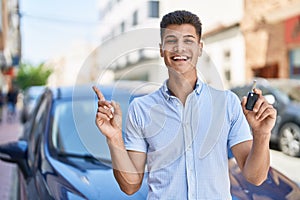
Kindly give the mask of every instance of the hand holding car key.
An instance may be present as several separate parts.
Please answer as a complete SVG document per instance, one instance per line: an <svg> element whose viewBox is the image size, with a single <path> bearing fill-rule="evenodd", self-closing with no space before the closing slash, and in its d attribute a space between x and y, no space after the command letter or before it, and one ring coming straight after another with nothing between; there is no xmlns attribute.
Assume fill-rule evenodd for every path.
<svg viewBox="0 0 300 200"><path fill-rule="evenodd" d="M246 106L245 106L247 110L253 111L254 106L256 102L258 99L259 95L255 93L254 94L254 90L256 87L256 80L254 80L253 83L251 91L248 93Z"/></svg>

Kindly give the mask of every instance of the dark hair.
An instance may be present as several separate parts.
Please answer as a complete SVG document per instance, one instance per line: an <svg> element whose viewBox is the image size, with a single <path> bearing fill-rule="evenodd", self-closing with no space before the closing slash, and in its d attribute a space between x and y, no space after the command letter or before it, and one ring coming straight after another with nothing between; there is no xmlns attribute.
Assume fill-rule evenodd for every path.
<svg viewBox="0 0 300 200"><path fill-rule="evenodd" d="M199 36L199 40L200 40L202 32L202 25L200 20L198 16L188 11L182 10L176 10L178 11L171 12L163 16L162 20L160 24L160 34L162 39L165 27L166 29L168 25L176 24L179 25L186 24L190 24L195 27L197 35Z"/></svg>

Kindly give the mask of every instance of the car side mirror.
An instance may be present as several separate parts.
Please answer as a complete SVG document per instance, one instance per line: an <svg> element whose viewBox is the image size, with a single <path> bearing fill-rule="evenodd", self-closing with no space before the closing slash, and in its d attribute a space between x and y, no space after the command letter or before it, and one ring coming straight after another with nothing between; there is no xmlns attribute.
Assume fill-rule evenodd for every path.
<svg viewBox="0 0 300 200"><path fill-rule="evenodd" d="M276 102L276 101L275 97L271 94L268 94L264 96L268 103L272 105Z"/></svg>
<svg viewBox="0 0 300 200"><path fill-rule="evenodd" d="M20 141L8 143L0 145L0 159L6 162L13 163L17 164L20 169L24 175L25 178L27 178L32 175L27 161L27 155L28 145L27 141L20 140Z"/></svg>

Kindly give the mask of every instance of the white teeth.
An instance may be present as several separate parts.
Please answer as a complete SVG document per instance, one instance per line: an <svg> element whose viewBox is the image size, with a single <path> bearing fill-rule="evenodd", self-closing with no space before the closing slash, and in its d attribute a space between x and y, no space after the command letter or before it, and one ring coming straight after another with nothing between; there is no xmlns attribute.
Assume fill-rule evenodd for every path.
<svg viewBox="0 0 300 200"><path fill-rule="evenodd" d="M187 57L185 56L176 56L172 58L175 60L179 60L177 59L183 60L187 60Z"/></svg>

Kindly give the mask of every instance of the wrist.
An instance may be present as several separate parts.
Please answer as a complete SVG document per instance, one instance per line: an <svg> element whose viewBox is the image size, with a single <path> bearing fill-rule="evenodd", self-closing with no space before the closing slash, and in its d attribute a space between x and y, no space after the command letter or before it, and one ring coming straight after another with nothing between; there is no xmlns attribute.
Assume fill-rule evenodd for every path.
<svg viewBox="0 0 300 200"><path fill-rule="evenodd" d="M112 134L114 135L110 137L106 137L107 143L110 147L124 147L124 142L122 137L122 133L115 133L117 134Z"/></svg>
<svg viewBox="0 0 300 200"><path fill-rule="evenodd" d="M271 136L271 132L257 131L253 131L253 140L256 141L265 141L269 142Z"/></svg>

